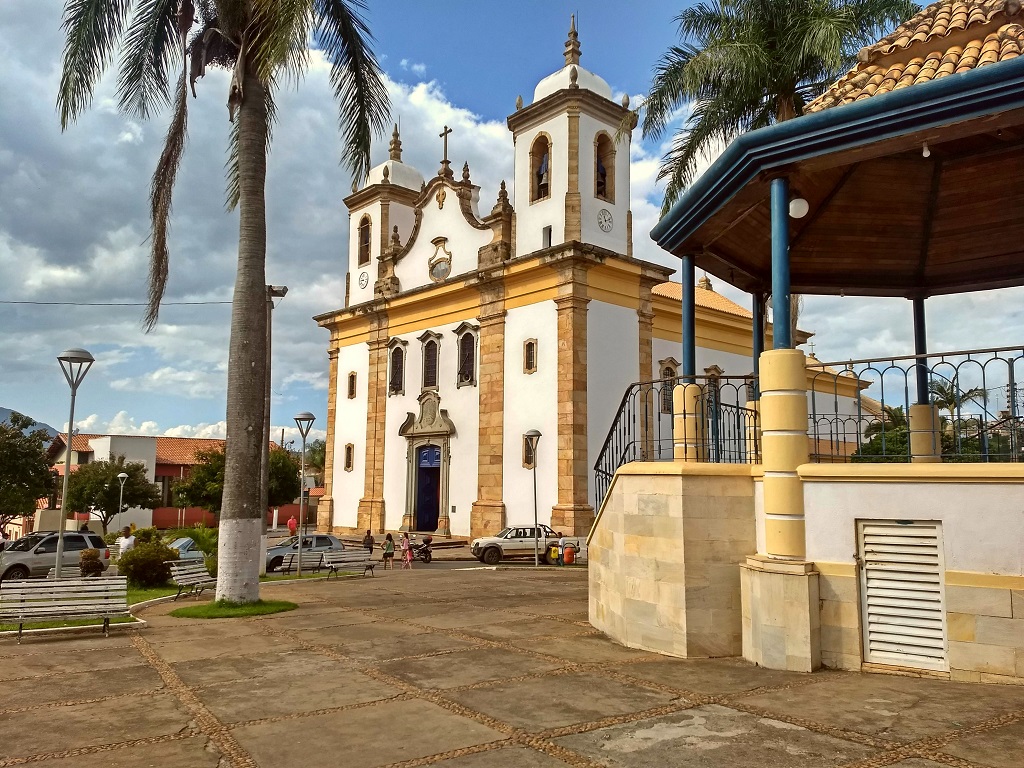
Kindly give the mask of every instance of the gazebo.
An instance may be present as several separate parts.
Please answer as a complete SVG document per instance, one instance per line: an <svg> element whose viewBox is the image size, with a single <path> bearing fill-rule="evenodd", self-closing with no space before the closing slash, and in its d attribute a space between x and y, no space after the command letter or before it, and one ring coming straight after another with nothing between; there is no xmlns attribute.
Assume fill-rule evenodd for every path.
<svg viewBox="0 0 1024 768"><path fill-rule="evenodd" d="M734 141L657 225L651 236L683 263L683 383L676 391L676 470L631 465L621 468L592 534L592 622L629 645L685 655L703 655L740 637L743 656L766 667L809 671L821 665L854 669L882 666L930 670L961 679L1024 678L1024 515L1024 465L1019 464L1016 377L1024 366L1024 346L950 353L928 350L926 327L928 297L1024 284L1024 15L1019 0L944 0L926 8L891 35L858 53L858 65L795 119L743 135ZM900 442L889 421L889 447L823 464L808 461L820 423L851 423L858 443L868 444L858 413L820 415L825 403L808 394L805 354L794 347L787 323L776 323L772 347L755 362L755 409L760 415L759 463L740 468L701 464L686 417L703 395L693 364L693 284L696 267L751 293L755 327L762 326L768 295L774 318L788 318L793 293L903 298L912 301L915 347L905 358L832 363L850 377L903 375L909 419ZM745 519L735 502L748 482L756 555L747 550L735 582L723 575L701 604L684 576L675 613L645 614L646 632L637 632L604 565L610 552L621 569L629 545L630 482L644 473L681 478L665 514L687 517L687 487L715 488L731 520ZM1003 371L1008 403L1003 421L988 412L988 400L972 420L964 419L956 393L964 360L982 372ZM746 534L736 522L716 567L738 553ZM715 560L685 536L681 548L692 563ZM937 381L955 393L948 420L935 396ZM1009 433L1010 448L997 456L987 451L999 429ZM696 642L692 626L698 614L712 643ZM668 592L637 590L632 593L664 605ZM951 452L951 441L974 448Z"/></svg>

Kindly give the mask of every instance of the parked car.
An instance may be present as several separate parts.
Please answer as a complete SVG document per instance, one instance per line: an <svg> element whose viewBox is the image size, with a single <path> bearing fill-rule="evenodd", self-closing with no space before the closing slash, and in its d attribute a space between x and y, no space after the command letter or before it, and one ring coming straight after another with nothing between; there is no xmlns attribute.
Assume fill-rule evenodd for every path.
<svg viewBox="0 0 1024 768"><path fill-rule="evenodd" d="M340 551L345 549L344 543L335 536L326 534L306 534L303 538L303 552L319 553L329 551ZM267 571L270 572L278 569L282 564L286 554L298 551L298 536L292 536L267 549Z"/></svg>
<svg viewBox="0 0 1024 768"><path fill-rule="evenodd" d="M197 546L193 539L189 537L182 537L171 542L168 547L177 551L179 560L205 559L205 555Z"/></svg>
<svg viewBox="0 0 1024 768"><path fill-rule="evenodd" d="M494 536L474 539L471 544L471 552L478 560L489 565L496 565L504 559L519 557L532 557L534 553L534 526L526 527L507 527ZM552 544L558 544L559 534L546 525L540 523L537 537L540 557L541 561L551 565L555 564L556 560L550 557L549 549ZM567 542L575 547L577 552L581 550L582 540L577 537L567 537Z"/></svg>
<svg viewBox="0 0 1024 768"><path fill-rule="evenodd" d="M57 532L34 532L8 545L0 554L0 580L15 580L39 576L45 577L56 564ZM64 536L64 553L62 561L62 569L77 569L82 551L90 548L99 550L101 563L105 571L110 562L110 551L100 535L91 533L76 533L66 532Z"/></svg>

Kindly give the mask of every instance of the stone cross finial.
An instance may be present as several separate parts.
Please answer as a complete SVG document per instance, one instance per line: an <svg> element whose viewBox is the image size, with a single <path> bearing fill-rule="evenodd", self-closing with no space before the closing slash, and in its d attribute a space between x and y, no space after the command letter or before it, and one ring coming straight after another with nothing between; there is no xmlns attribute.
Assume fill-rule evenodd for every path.
<svg viewBox="0 0 1024 768"><path fill-rule="evenodd" d="M579 64L581 55L580 51L580 47L575 20L575 13L571 17L571 24L567 40L565 44L565 49L564 53L566 66Z"/></svg>
<svg viewBox="0 0 1024 768"><path fill-rule="evenodd" d="M464 163L462 171L462 180L466 183L470 183L470 171L468 161Z"/></svg>
<svg viewBox="0 0 1024 768"><path fill-rule="evenodd" d="M453 132L446 124L443 130L438 136L443 139L443 157L438 175L448 178L452 178L453 174L450 168L450 163L448 157L448 136Z"/></svg>
<svg viewBox="0 0 1024 768"><path fill-rule="evenodd" d="M399 129L396 122L389 147L389 159L400 163L402 159L402 143L400 139Z"/></svg>

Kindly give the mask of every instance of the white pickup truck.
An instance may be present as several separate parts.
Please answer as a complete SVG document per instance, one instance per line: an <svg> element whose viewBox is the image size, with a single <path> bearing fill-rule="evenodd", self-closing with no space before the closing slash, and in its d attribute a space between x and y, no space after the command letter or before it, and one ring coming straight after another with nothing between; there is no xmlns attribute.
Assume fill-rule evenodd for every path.
<svg viewBox="0 0 1024 768"><path fill-rule="evenodd" d="M496 565L504 559L513 558L532 558L534 554L535 536L534 526L519 526L505 528L494 536L474 539L471 543L471 553L479 560L488 565ZM551 565L556 564L556 560L549 555L550 546L558 543L559 534L546 525L540 524L536 538L541 561ZM585 537L567 536L566 543L574 547L578 556L585 556Z"/></svg>

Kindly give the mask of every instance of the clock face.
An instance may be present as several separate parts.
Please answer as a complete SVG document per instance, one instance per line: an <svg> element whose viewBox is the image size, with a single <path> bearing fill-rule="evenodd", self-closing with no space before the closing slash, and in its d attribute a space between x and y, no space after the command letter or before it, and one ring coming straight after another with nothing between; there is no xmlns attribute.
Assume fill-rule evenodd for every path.
<svg viewBox="0 0 1024 768"><path fill-rule="evenodd" d="M613 227L613 218L611 212L603 208L597 212L597 222L602 231L606 232L606 233L611 231Z"/></svg>
<svg viewBox="0 0 1024 768"><path fill-rule="evenodd" d="M369 279L368 273L364 271L365 272L360 273L358 280L359 287L364 289L367 287Z"/></svg>
<svg viewBox="0 0 1024 768"><path fill-rule="evenodd" d="M435 281L443 281L450 274L451 266L450 262L446 260L439 260L430 266L430 277Z"/></svg>

